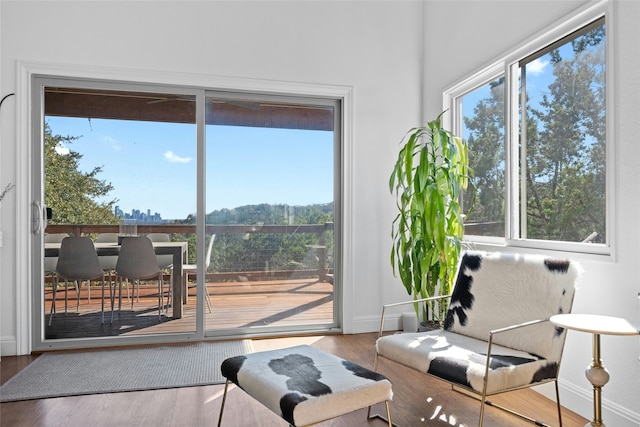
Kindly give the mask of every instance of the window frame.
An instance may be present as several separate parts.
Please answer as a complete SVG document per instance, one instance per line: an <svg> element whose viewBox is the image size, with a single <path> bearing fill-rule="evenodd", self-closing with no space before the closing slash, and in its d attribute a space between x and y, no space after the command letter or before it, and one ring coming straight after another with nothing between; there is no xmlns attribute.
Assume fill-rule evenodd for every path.
<svg viewBox="0 0 640 427"><path fill-rule="evenodd" d="M465 241L471 244L482 244L555 251L601 255L614 255L615 229L615 177L613 172L614 146L614 112L613 105L614 89L613 78L614 72L613 51L614 37L611 5L608 0L602 0L578 10L568 17L557 22L488 65L466 77L443 91L443 109L447 111L445 123L457 134L461 134L462 113L461 106L461 97L503 75L505 87L505 109L504 114L505 130L505 237L497 237L465 235ZM520 213L522 208L519 199L522 189L520 185L519 114L519 62L603 17L606 23L605 27L606 73L605 79L606 95L605 105L606 111L606 171L605 204L606 243L588 243L520 238Z"/></svg>

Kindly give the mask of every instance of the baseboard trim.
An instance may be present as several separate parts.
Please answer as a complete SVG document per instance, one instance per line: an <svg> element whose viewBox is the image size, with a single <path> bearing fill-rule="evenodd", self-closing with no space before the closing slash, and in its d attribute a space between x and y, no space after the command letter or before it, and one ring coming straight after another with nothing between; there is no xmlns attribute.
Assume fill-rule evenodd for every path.
<svg viewBox="0 0 640 427"><path fill-rule="evenodd" d="M587 387L588 383L585 377L585 385L579 385L560 379L559 384L561 404L564 407L590 420L593 420L593 396L591 387ZM606 399L606 387L603 388L602 411L602 418L605 424L618 427L638 427L640 424L640 414Z"/></svg>
<svg viewBox="0 0 640 427"><path fill-rule="evenodd" d="M15 336L5 336L0 338L0 356L13 356L17 355L17 341Z"/></svg>

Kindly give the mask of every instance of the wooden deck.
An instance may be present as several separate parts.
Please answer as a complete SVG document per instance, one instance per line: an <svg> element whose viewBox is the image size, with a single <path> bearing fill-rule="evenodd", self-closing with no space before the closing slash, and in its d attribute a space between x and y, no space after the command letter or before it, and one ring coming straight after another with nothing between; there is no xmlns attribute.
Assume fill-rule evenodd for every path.
<svg viewBox="0 0 640 427"><path fill-rule="evenodd" d="M212 308L209 314L205 303L206 329L227 329L252 327L321 324L331 324L333 320L333 284L326 282L321 282L314 278L301 278L287 280L243 281L207 283ZM188 303L183 306L183 318L172 319L171 308L158 319L158 303L157 284L149 284L141 286L139 299L134 300L133 309L123 288L122 311L115 313L113 323L110 323L111 315L110 303L107 288L105 299L105 323L101 324L101 283L94 283L91 288L91 298L89 302L86 284L81 288L79 308L76 312L76 292L70 287L69 291L68 313L64 314L64 291L59 287L56 298L57 315L53 317L52 325L48 326L49 315L52 299L51 287L45 290L45 338L50 339L97 337L163 333L191 332L196 330L196 308L195 287L190 287Z"/></svg>

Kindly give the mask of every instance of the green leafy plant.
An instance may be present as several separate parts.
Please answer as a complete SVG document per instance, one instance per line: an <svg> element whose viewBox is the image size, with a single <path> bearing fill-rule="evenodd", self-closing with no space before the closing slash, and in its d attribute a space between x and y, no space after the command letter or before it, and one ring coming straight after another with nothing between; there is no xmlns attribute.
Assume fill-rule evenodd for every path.
<svg viewBox="0 0 640 427"><path fill-rule="evenodd" d="M467 187L471 172L468 159L468 147L465 141L441 126L442 112L436 119L424 126L410 129L401 142L401 148L389 180L390 192L395 195L399 212L393 222L391 260L394 275L399 276L408 293L415 300L451 293L459 257L461 252L464 227L460 201L462 193ZM432 303L421 309L419 304L414 304L418 316L422 316L421 320L426 320L430 309L435 320L441 320L446 308L441 302L436 309Z"/></svg>

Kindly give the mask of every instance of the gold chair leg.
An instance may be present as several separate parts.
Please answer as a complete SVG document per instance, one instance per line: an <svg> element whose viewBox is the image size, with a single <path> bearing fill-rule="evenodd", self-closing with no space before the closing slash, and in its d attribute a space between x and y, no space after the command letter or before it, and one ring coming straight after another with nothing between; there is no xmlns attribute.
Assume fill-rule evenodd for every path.
<svg viewBox="0 0 640 427"><path fill-rule="evenodd" d="M480 398L481 407L480 409L479 422L478 426L481 427L483 427L483 423L485 408L485 402L487 402L485 397L483 394Z"/></svg>
<svg viewBox="0 0 640 427"><path fill-rule="evenodd" d="M225 385L222 402L220 411L218 423L218 427L220 427L222 419L224 407L225 405L228 388L228 386L230 381L228 378L225 383Z"/></svg>
<svg viewBox="0 0 640 427"><path fill-rule="evenodd" d="M563 427L562 419L561 406L559 392L559 388L558 381L557 379L553 382L555 383L556 397L557 409L558 413L559 427Z"/></svg>

